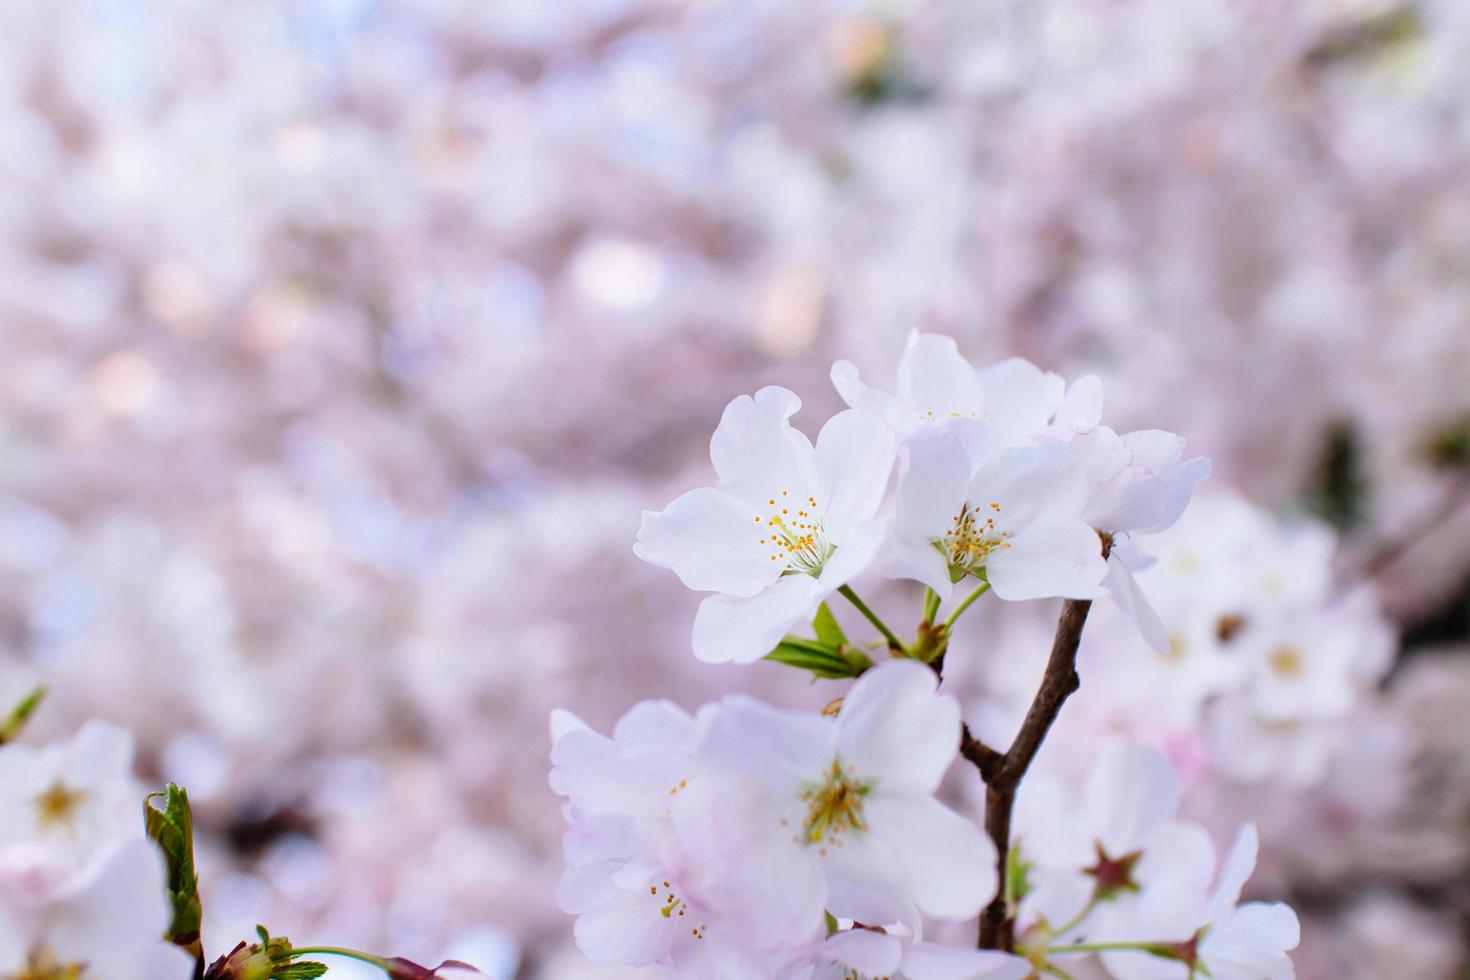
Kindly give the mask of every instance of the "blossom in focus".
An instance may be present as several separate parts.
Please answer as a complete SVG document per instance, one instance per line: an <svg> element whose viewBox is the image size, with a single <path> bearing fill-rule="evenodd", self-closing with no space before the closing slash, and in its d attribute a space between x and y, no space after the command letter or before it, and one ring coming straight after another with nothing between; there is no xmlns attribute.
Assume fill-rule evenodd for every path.
<svg viewBox="0 0 1470 980"><path fill-rule="evenodd" d="M966 444L953 433L937 430L919 433L905 442L894 520L883 568L891 576L918 579L946 599L959 579L969 574L983 577L1001 599L1020 600L1047 597L1094 598L1106 570L1098 535L1082 518L1087 490L1083 468L1059 445L1002 448L992 441L987 449Z"/></svg>
<svg viewBox="0 0 1470 980"><path fill-rule="evenodd" d="M894 434L875 413L852 409L835 415L820 431L815 446L788 422L801 403L793 393L776 386L730 402L711 441L711 458L719 480L716 486L687 492L662 511L645 513L634 552L649 562L672 569L689 588L716 593L702 601L694 623L693 650L701 660L751 662L765 655L795 623L811 617L824 598L869 567L883 541L884 523L878 517L894 456Z"/></svg>

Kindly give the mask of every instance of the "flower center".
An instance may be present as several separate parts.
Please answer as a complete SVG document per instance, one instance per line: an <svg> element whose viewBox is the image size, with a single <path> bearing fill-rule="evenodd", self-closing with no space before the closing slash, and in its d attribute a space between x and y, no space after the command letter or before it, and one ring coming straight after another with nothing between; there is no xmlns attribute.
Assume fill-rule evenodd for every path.
<svg viewBox="0 0 1470 980"><path fill-rule="evenodd" d="M1002 509L1000 503L992 501L986 505L991 514L983 516L979 508L966 503L953 521L951 527L941 542L936 542L952 567L971 572L983 566L989 554L998 549L1010 548L1009 532L997 527L996 520Z"/></svg>
<svg viewBox="0 0 1470 980"><path fill-rule="evenodd" d="M865 799L871 790L871 783L858 780L850 767L844 769L839 758L834 758L830 768L820 781L803 785L800 797L808 806L803 839L804 843L821 843L829 834L836 838L844 833L864 831L867 827L863 812Z"/></svg>
<svg viewBox="0 0 1470 980"><path fill-rule="evenodd" d="M1301 674L1303 667L1303 657L1300 651L1294 647L1288 646L1283 646L1274 650L1269 657L1269 667L1279 677L1286 679L1293 678Z"/></svg>
<svg viewBox="0 0 1470 980"><path fill-rule="evenodd" d="M815 496L807 496L804 502L791 498L789 490L782 490L779 495L767 499L771 510L769 516L756 515L755 521L766 533L759 542L770 547L770 561L782 563L782 574L819 574L824 563L836 549L827 542Z"/></svg>
<svg viewBox="0 0 1470 980"><path fill-rule="evenodd" d="M88 794L84 791L72 789L58 779L47 790L36 797L34 801L38 822L42 828L50 828L60 826L71 826L74 821L77 809Z"/></svg>
<svg viewBox="0 0 1470 980"><path fill-rule="evenodd" d="M13 980L80 980L85 974L85 966L81 964L60 964L46 949L30 954L22 971L14 976Z"/></svg>

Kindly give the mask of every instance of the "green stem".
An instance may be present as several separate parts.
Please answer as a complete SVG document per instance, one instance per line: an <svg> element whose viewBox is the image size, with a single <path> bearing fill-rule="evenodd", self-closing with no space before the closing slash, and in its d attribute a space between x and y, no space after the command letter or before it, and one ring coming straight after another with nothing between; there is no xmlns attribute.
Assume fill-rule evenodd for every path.
<svg viewBox="0 0 1470 980"><path fill-rule="evenodd" d="M850 586L844 585L837 589L886 639L890 648L906 656L908 652L906 647L876 613L868 607Z"/></svg>
<svg viewBox="0 0 1470 980"><path fill-rule="evenodd" d="M923 618L925 622L932 624L935 620L936 615L940 604L940 599L937 593L931 588L926 586L924 597L924 607Z"/></svg>
<svg viewBox="0 0 1470 980"><path fill-rule="evenodd" d="M961 601L951 612L945 622L946 629L951 629L956 621L968 608L974 602L990 588L990 583L983 582L967 595Z"/></svg>
<svg viewBox="0 0 1470 980"><path fill-rule="evenodd" d="M1094 894L1088 901L1081 911L1070 920L1059 927L1049 929L1050 937L1058 937L1066 934L1079 926L1096 907L1099 903L1098 897Z"/></svg>
<svg viewBox="0 0 1470 980"><path fill-rule="evenodd" d="M1168 948L1168 944L1155 942L1100 942L1096 943L1084 943L1044 947L1044 952L1050 955L1127 950L1141 951L1169 959L1178 959Z"/></svg>
<svg viewBox="0 0 1470 980"><path fill-rule="evenodd" d="M293 947L289 952L292 959L310 955L331 955L355 960L369 964L388 972L391 966L384 958L352 949L328 946L319 946L315 947Z"/></svg>

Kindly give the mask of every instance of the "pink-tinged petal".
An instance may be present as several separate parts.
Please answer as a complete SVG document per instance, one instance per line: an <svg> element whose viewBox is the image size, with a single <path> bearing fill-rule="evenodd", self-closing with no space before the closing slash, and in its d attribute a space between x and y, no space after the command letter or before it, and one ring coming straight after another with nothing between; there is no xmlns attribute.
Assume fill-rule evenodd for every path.
<svg viewBox="0 0 1470 980"><path fill-rule="evenodd" d="M1031 975L1032 966L1026 959L1012 954L988 950L967 949L922 942L911 945L902 960L902 975L908 980L1021 980Z"/></svg>
<svg viewBox="0 0 1470 980"><path fill-rule="evenodd" d="M995 847L977 825L930 797L885 794L881 789L867 801L869 829L894 856L902 872L905 886L920 910L931 917L946 919L973 918L995 896L998 884Z"/></svg>
<svg viewBox="0 0 1470 980"><path fill-rule="evenodd" d="M1143 593L1134 576L1121 557L1112 554L1107 561L1107 569L1102 584L1114 601L1135 625L1141 635L1152 649L1161 653L1167 653L1171 647L1167 629Z"/></svg>
<svg viewBox="0 0 1470 980"><path fill-rule="evenodd" d="M787 575L757 595L746 598L724 595L709 596L701 603L695 618L693 632L693 651L700 660L711 663L729 662L750 663L760 659L773 649L783 636L799 623L810 619L823 599L831 591L809 575Z"/></svg>
<svg viewBox="0 0 1470 980"><path fill-rule="evenodd" d="M645 512L633 552L645 561L674 571L686 587L701 591L711 591L737 596L752 596L778 578L786 563L771 558L776 551L761 513L729 494L713 488L700 488L681 495L661 512Z"/></svg>
<svg viewBox="0 0 1470 980"><path fill-rule="evenodd" d="M957 754L960 735L960 710L955 698L937 693L937 678L931 668L913 660L894 660L868 671L849 689L838 718L837 749L844 765L853 767L860 778L871 781L883 792L932 794Z"/></svg>
<svg viewBox="0 0 1470 980"><path fill-rule="evenodd" d="M916 332L910 334L898 368L897 399L909 407L921 418L939 421L952 417L978 418L985 408L985 395L978 372L960 353L953 338L937 334L921 334Z"/></svg>
<svg viewBox="0 0 1470 980"><path fill-rule="evenodd" d="M598 962L613 962L631 966L651 965L669 955L676 927L660 914L656 898L643 893L641 889L638 893L623 893L583 911L576 920L573 933L577 946L591 959Z"/></svg>
<svg viewBox="0 0 1470 980"><path fill-rule="evenodd" d="M717 780L703 780L678 793L672 815L679 849L689 857L680 878L700 905L720 910L720 922L755 948L769 948L784 944L795 947L815 942L823 933L827 888L816 853L805 848L799 839L799 829L789 816L783 828L780 802L760 776L733 774ZM793 785L790 798L798 803Z"/></svg>
<svg viewBox="0 0 1470 980"><path fill-rule="evenodd" d="M1206 895L1214 873L1216 850L1207 830L1201 825L1181 820L1168 823L1152 832L1144 847L1144 853L1134 870L1134 879L1145 889L1157 888L1163 883L1183 893L1198 896Z"/></svg>
<svg viewBox="0 0 1470 980"><path fill-rule="evenodd" d="M900 435L907 435L917 424L917 418L891 394L872 387L861 381L857 367L849 361L843 360L833 364L830 376L836 390L850 408L877 413Z"/></svg>
<svg viewBox="0 0 1470 980"><path fill-rule="evenodd" d="M696 732L693 718L681 708L667 700L646 700L635 705L615 724L613 738L621 752L631 754L653 752L687 751L693 748Z"/></svg>
<svg viewBox="0 0 1470 980"><path fill-rule="evenodd" d="M849 409L833 417L820 431L816 444L818 483L816 511L821 515L824 530L829 539L840 542L851 528L874 517L885 495L893 467L897 441L892 427L875 413Z"/></svg>
<svg viewBox="0 0 1470 980"><path fill-rule="evenodd" d="M700 758L721 774L732 772L763 776L795 797L802 783L816 778L831 765L835 752L836 719L811 712L781 709L744 695L730 695L722 700L710 720L699 748Z"/></svg>
<svg viewBox="0 0 1470 980"><path fill-rule="evenodd" d="M1155 523L1138 529L1142 533L1152 533L1164 530L1173 525L1181 517L1191 498L1196 485L1210 475L1213 466L1208 458L1195 457L1166 470L1159 477L1164 485L1165 501L1162 511Z"/></svg>
<svg viewBox="0 0 1470 980"><path fill-rule="evenodd" d="M985 369L980 376L984 391L986 419L1014 442L1038 436L1044 430L1061 405L1065 395L1066 385L1064 379L1057 375L1043 371L1022 358L1011 358Z"/></svg>
<svg viewBox="0 0 1470 980"><path fill-rule="evenodd" d="M621 896L621 891L613 882L613 876L620 865L610 861L597 861L567 868L555 889L555 903L560 910L569 914L579 914Z"/></svg>
<svg viewBox="0 0 1470 980"><path fill-rule="evenodd" d="M1250 903L1239 908L1225 921L1212 926L1207 933L1199 951L1201 961L1215 980L1290 980L1296 975L1287 951L1296 948L1300 940L1300 925L1295 912L1288 906L1278 903Z"/></svg>
<svg viewBox="0 0 1470 980"><path fill-rule="evenodd" d="M903 943L899 938L869 929L852 929L835 933L822 943L818 954L825 959L840 963L859 973L870 976L891 976L898 970L903 954Z"/></svg>
<svg viewBox="0 0 1470 980"><path fill-rule="evenodd" d="M1042 518L1008 540L1010 547L994 550L986 559L986 576L997 596L1010 601L1054 597L1093 599L1104 593L1100 586L1108 567L1101 555L1101 545L1096 532L1080 520L1073 518Z"/></svg>
<svg viewBox="0 0 1470 980"><path fill-rule="evenodd" d="M634 818L624 815L591 815L581 814L563 832L562 843L563 857L570 867L602 861L627 862L643 850L644 842Z"/></svg>
<svg viewBox="0 0 1470 980"><path fill-rule="evenodd" d="M800 407L800 399L791 391L778 387L766 387L752 396L740 396L728 405L711 440L711 458L719 479L719 488L751 506L758 506L785 490L795 499L804 499L814 491L816 483L815 450L805 435L791 427L788 420Z"/></svg>

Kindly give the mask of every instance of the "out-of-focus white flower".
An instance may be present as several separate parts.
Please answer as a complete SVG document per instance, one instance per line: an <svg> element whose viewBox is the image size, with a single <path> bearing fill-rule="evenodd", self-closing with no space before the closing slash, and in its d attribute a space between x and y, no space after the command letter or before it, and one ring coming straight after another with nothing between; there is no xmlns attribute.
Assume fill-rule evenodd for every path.
<svg viewBox="0 0 1470 980"><path fill-rule="evenodd" d="M893 980L1021 980L1031 974L1032 965L1021 957L996 951L959 948L921 941L902 931L886 932L862 927L835 932L818 947L814 956L816 964L810 980L877 980L884 977Z"/></svg>
<svg viewBox="0 0 1470 980"><path fill-rule="evenodd" d="M783 388L769 387L730 402L711 441L711 457L720 482L714 487L689 491L660 512L646 512L634 551L643 559L674 570L688 588L716 593L702 602L694 624L693 652L702 660L751 662L765 655L796 622L810 618L826 597L866 569L883 541L884 524L877 516L892 467L895 437L878 415L857 409L836 414L823 428L815 445L788 423L801 401Z"/></svg>
<svg viewBox="0 0 1470 980"><path fill-rule="evenodd" d="M1106 569L1097 533L1080 517L1087 498L1083 468L1059 445L1000 449L995 441L985 449L945 431L927 431L911 437L903 446L903 462L897 493L897 509L883 566L888 575L918 579L947 599L956 580L966 575L982 576L1002 599L1019 600L1056 596L1095 598Z"/></svg>
<svg viewBox="0 0 1470 980"><path fill-rule="evenodd" d="M21 977L63 975L81 980L142 980L184 978L193 973L190 956L161 939L171 919L162 856L144 833L141 809L143 794L131 775L132 740L125 732L104 722L91 722L69 741L39 749L17 744L0 746L0 975Z"/></svg>

